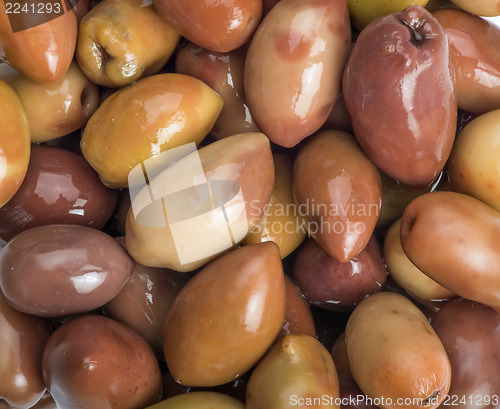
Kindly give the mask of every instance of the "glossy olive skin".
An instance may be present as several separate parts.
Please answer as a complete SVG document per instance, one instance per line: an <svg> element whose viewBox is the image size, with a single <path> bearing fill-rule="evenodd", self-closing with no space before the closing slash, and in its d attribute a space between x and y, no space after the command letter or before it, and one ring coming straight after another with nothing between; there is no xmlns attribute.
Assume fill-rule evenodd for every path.
<svg viewBox="0 0 500 409"><path fill-rule="evenodd" d="M174 0L152 0L159 15L168 22L184 37L190 41L204 48L217 52L229 52L245 44L253 34L260 21L262 13L262 0L238 0L213 2L209 0L203 0L192 2L178 2Z"/></svg>
<svg viewBox="0 0 500 409"><path fill-rule="evenodd" d="M119 294L104 306L105 315L132 328L146 340L158 356L162 358L162 335L164 323L169 310L175 298L188 279L188 275L170 270L147 267L135 262L134 270Z"/></svg>
<svg viewBox="0 0 500 409"><path fill-rule="evenodd" d="M97 108L99 99L99 91L97 85L93 84L82 72L74 60L69 68L60 79L52 83L42 83L27 77L12 68L6 69L6 63L0 66L0 76L11 85L18 95L25 111L29 125L31 142L36 143L45 142L66 135L82 127Z"/></svg>
<svg viewBox="0 0 500 409"><path fill-rule="evenodd" d="M286 307L285 316L279 336L279 338L290 334L297 333L305 334L316 338L316 333L314 321L309 302L304 297L295 283L286 273L285 275Z"/></svg>
<svg viewBox="0 0 500 409"><path fill-rule="evenodd" d="M58 328L50 337L44 349L42 362L43 376L48 389L59 407L70 409L103 408L141 409L159 400L161 392L161 375L159 365L153 352L145 340L128 327L103 316L93 315L86 315L72 320Z"/></svg>
<svg viewBox="0 0 500 409"><path fill-rule="evenodd" d="M18 97L14 90L4 81L0 79L0 122L2 125L2 131L0 135L0 208L9 200L10 200L19 188L25 176L28 166L30 154L30 140L29 127L24 110Z"/></svg>
<svg viewBox="0 0 500 409"><path fill-rule="evenodd" d="M500 1L498 0L451 0L454 4L463 10L475 15L484 16L496 16L500 15Z"/></svg>
<svg viewBox="0 0 500 409"><path fill-rule="evenodd" d="M258 129L250 114L245 95L243 77L246 51L244 47L225 53L219 53L208 50L192 43L188 43L176 53L175 68L176 72L193 76L203 81L222 97L224 101L224 106L211 131L210 136L217 139L245 132L257 132Z"/></svg>
<svg viewBox="0 0 500 409"><path fill-rule="evenodd" d="M81 140L81 149L86 159L105 181L116 187L127 187L129 171L144 160L168 149L192 142L199 144L211 129L222 108L223 101L213 90L201 81L186 75L168 73L143 78L132 85L121 89L106 99L88 121Z"/></svg>
<svg viewBox="0 0 500 409"><path fill-rule="evenodd" d="M48 323L41 318L22 313L10 306L2 293L0 291L0 398L16 408L31 408L42 396L46 388L42 378L41 362L43 349L50 333Z"/></svg>
<svg viewBox="0 0 500 409"><path fill-rule="evenodd" d="M279 333L285 314L285 286L282 266L277 245L269 242L241 247L221 256L209 264L197 274L185 285L172 305L166 320L163 335L164 356L173 378L181 384L193 386L215 386L229 382L249 370L264 354Z"/></svg>
<svg viewBox="0 0 500 409"><path fill-rule="evenodd" d="M334 310L340 310L352 308L365 297L381 289L386 279L387 274L380 247L376 238L372 236L365 248L357 255L345 263L339 262L328 255L322 247L310 237L298 251L294 263L293 278L308 301L319 307Z"/></svg>
<svg viewBox="0 0 500 409"><path fill-rule="evenodd" d="M266 206L270 199L274 182L274 166L269 140L263 133L244 133L221 139L206 146L197 151L207 180L212 181L220 180L236 182L241 190L245 212L241 212L240 203L225 205L226 213L236 215L231 224L232 231L241 233L240 237L232 236L236 243L240 242L248 232L255 228L264 214ZM164 267L180 271L192 271L202 266L229 247L220 246L219 237L209 237L205 230L196 231L197 226L182 229L190 237L188 250L194 261L185 263L181 260L174 241L171 227L167 225L163 227L150 227L140 223L130 210L126 222L126 244L128 252L134 259L142 264L155 267ZM171 175L174 180L162 181L163 185L177 182L179 171L173 166ZM200 236L210 238L209 242L200 243L195 240ZM155 183L164 174L160 173L152 182ZM214 250L209 256L204 255L209 248ZM222 226L226 229L224 223L212 223L217 227Z"/></svg>
<svg viewBox="0 0 500 409"><path fill-rule="evenodd" d="M250 111L259 128L263 132L275 143L284 147L293 147L305 138L317 131L324 123L333 107L341 88L341 78L350 48L351 36L349 18L346 0L284 0L275 5L259 26L250 44L245 65L245 89Z"/></svg>
<svg viewBox="0 0 500 409"><path fill-rule="evenodd" d="M496 164L500 157L500 137L498 133L500 129L500 108L482 115L474 119L464 127L457 137L448 165L448 176L451 190L473 196L500 211L500 185L498 181Z"/></svg>
<svg viewBox="0 0 500 409"><path fill-rule="evenodd" d="M457 103L454 90L455 84L452 70L450 66L449 48L445 32L438 22L430 13L420 6L412 6L403 11L375 20L360 33L346 67L343 79L343 93L351 117L354 134L369 158L383 171L395 179L412 186L424 188L437 178L450 154L455 134L457 113Z"/></svg>
<svg viewBox="0 0 500 409"><path fill-rule="evenodd" d="M121 87L128 85L144 76L155 74L162 68L173 53L180 39L179 33L167 23L161 19L150 1L138 0L103 0L90 10L85 16L79 26L79 32L76 53L76 57L83 71L91 81L97 84L109 87Z"/></svg>
<svg viewBox="0 0 500 409"><path fill-rule="evenodd" d="M217 392L197 391L178 395L170 398L148 407L145 409L211 409L215 408L220 409L245 409L245 405L241 402L231 397Z"/></svg>
<svg viewBox="0 0 500 409"><path fill-rule="evenodd" d="M334 363L330 355L323 345L313 337L302 334L292 334L286 336L276 344L259 363L253 371L247 387L246 409L273 408L278 409L291 408L295 406L339 409L338 401L339 393L338 377ZM312 405L305 400L324 396L328 396L327 401ZM334 404L330 404L330 397Z"/></svg>
<svg viewBox="0 0 500 409"><path fill-rule="evenodd" d="M432 321L432 325L442 342L450 360L452 371L452 379L450 391L450 404L455 398L457 402L454 406L461 408L499 408L498 393L500 386L498 375L500 364L497 354L500 342L499 330L500 326L500 315L489 307L462 298L458 298L446 304L435 316ZM480 378L476 375L481 372Z"/></svg>
<svg viewBox="0 0 500 409"><path fill-rule="evenodd" d="M76 44L77 34L77 20L74 9L49 21L45 19L56 15L52 13L31 13L7 14L4 1L0 5L0 57L26 76L41 82L54 82L62 77L72 62ZM12 32L9 16L15 19L20 31ZM46 20L44 24L38 24Z"/></svg>
<svg viewBox="0 0 500 409"><path fill-rule="evenodd" d="M41 145L32 147L27 173L19 189L10 201L0 209L0 235L4 240L8 240L17 233L32 227L51 224L77 224L101 229L109 219L116 204L118 193L104 186L99 179L97 174L81 156L63 149Z"/></svg>
<svg viewBox="0 0 500 409"><path fill-rule="evenodd" d="M5 295L11 305L21 311L40 316L55 317L86 312L101 306L117 295L133 271L133 260L113 238L98 230L83 226L58 224L35 227L20 233L8 242L0 254L0 284Z"/></svg>
<svg viewBox="0 0 500 409"><path fill-rule="evenodd" d="M496 46L500 40L500 27L495 24L477 16L472 15L461 10L449 9L442 9L433 13L445 30L449 42L451 59L455 70L458 107L464 110L476 114L482 114L500 108L500 54Z"/></svg>
<svg viewBox="0 0 500 409"><path fill-rule="evenodd" d="M401 218L398 218L391 226L387 232L384 241L383 252L385 261L390 275L399 285L405 289L408 294L420 301L443 301L451 299L455 296L453 292L442 286L419 270L408 258L402 247L400 238Z"/></svg>
<svg viewBox="0 0 500 409"><path fill-rule="evenodd" d="M347 354L353 376L359 386L369 398L385 398L379 408L398 408L397 398L410 398L403 407L410 408L437 408L443 401L450 387L451 372L450 365L445 349L423 313L406 297L392 292L379 292L368 297L359 304L349 318L346 328L346 342Z"/></svg>
<svg viewBox="0 0 500 409"><path fill-rule="evenodd" d="M263 14L266 15L280 0L263 0Z"/></svg>
<svg viewBox="0 0 500 409"><path fill-rule="evenodd" d="M287 153L275 153L273 156L275 171L275 177L273 190L269 202L265 207L263 216L258 225L243 241L243 245L268 241L273 241L279 246L282 259L291 254L306 238L307 232L294 204L293 189L293 156Z"/></svg>
<svg viewBox="0 0 500 409"><path fill-rule="evenodd" d="M367 244L373 232L380 212L382 189L379 172L363 153L351 134L340 131L323 131L312 137L300 149L294 162L293 179L293 193L299 214L305 221L309 233L325 250L330 256L341 262L347 262L358 254Z"/></svg>
<svg viewBox="0 0 500 409"><path fill-rule="evenodd" d="M421 271L446 288L458 295L500 309L500 279L496 273L500 260L500 243L494 239L500 232L500 213L477 199L455 192L433 192L418 197L409 204L403 215L400 232L403 249L407 256Z"/></svg>

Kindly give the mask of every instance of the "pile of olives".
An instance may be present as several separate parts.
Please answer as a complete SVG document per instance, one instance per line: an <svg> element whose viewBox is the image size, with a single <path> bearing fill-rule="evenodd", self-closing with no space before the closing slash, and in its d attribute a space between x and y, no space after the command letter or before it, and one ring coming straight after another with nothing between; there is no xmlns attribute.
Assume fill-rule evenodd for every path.
<svg viewBox="0 0 500 409"><path fill-rule="evenodd" d="M296 407L350 409L441 408L500 408L500 24L500 0L240 0L226 1L126 0L29 1L5 0L0 6L0 409L290 409Z"/></svg>

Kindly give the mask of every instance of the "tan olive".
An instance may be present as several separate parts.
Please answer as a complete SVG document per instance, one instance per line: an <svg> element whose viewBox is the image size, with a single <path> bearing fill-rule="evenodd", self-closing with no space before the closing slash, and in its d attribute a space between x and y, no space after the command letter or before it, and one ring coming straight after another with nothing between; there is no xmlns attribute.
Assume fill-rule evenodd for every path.
<svg viewBox="0 0 500 409"><path fill-rule="evenodd" d="M479 116L466 125L457 137L448 165L448 174L452 190L472 196L486 203L500 211L500 185L498 164L500 160L500 109Z"/></svg>
<svg viewBox="0 0 500 409"><path fill-rule="evenodd" d="M0 65L0 77L10 84L18 95L24 108L29 125L31 142L36 143L45 142L71 133L82 127L97 108L99 99L99 91L97 85L93 84L82 72L74 60L69 68L60 79L52 83L45 83L34 80L3 64Z"/></svg>
<svg viewBox="0 0 500 409"><path fill-rule="evenodd" d="M345 332L342 332L337 339L334 344L332 348L331 353L333 359L339 376L346 376L353 377L351 372L347 355L346 345L345 340Z"/></svg>
<svg viewBox="0 0 500 409"><path fill-rule="evenodd" d="M391 292L379 292L363 300L356 308L348 320L345 333L347 354L352 374L358 385L367 396L378 402L377 406L383 409L396 408L436 408L443 402L450 387L451 373L450 363L444 347L423 313L407 297Z"/></svg>
<svg viewBox="0 0 500 409"><path fill-rule="evenodd" d="M199 144L209 132L222 108L222 99L209 87L201 81L186 75L168 73L143 78L132 85L121 89L106 99L88 121L82 136L81 147L84 156L105 182L115 187L128 187L128 173L143 161L169 149L192 142Z"/></svg>
<svg viewBox="0 0 500 409"><path fill-rule="evenodd" d="M409 259L423 272L437 282L462 297L485 304L495 309L500 309L500 278L497 271L500 260L500 242L494 238L500 235L500 213L477 199L460 193L443 191L424 194L413 200L408 206L403 214L400 233L402 246Z"/></svg>
<svg viewBox="0 0 500 409"><path fill-rule="evenodd" d="M318 130L327 119L341 90L342 73L350 50L351 34L348 9L346 0L308 0L279 1L264 18L252 39L249 47L245 64L245 91L252 116L260 130L266 134L273 142L285 147L292 147Z"/></svg>
<svg viewBox="0 0 500 409"><path fill-rule="evenodd" d="M243 240L243 244L249 244L267 241L272 241L279 245L281 257L284 258L294 251L306 238L307 233L302 220L298 213L294 202L293 193L292 177L293 169L293 157L289 154L284 153L273 155L275 167L275 179L270 201L264 208L264 215L257 227Z"/></svg>
<svg viewBox="0 0 500 409"><path fill-rule="evenodd" d="M166 320L163 333L163 351L170 373L178 383L191 386L214 386L223 384L235 379L250 369L262 357L278 335L285 315L285 286L283 269L277 245L271 242L243 246L219 257L194 276L183 288L172 305Z"/></svg>
<svg viewBox="0 0 500 409"><path fill-rule="evenodd" d="M455 71L458 107L465 111L478 115L500 108L500 53L497 46L500 40L500 27L492 21L473 15L461 10L443 9L433 13L435 17L443 27L447 36L450 47L450 55Z"/></svg>
<svg viewBox="0 0 500 409"><path fill-rule="evenodd" d="M253 371L247 386L246 409L270 408L277 409L290 409L294 407L306 407L339 409L339 386L337 372L333 360L329 353L321 343L313 337L302 334L290 334L285 337L274 346L259 363Z"/></svg>

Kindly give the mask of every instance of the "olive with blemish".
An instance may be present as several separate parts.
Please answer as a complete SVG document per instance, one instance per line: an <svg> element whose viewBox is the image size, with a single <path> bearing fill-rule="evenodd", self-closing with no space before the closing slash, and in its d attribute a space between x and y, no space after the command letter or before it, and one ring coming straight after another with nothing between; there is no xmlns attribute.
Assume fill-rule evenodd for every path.
<svg viewBox="0 0 500 409"><path fill-rule="evenodd" d="M300 149L295 159L293 173L293 193L298 213L304 220L309 233L330 256L343 263L347 262L358 254L367 245L374 230L380 211L382 196L382 188L379 172L362 151L352 135L341 131L327 130L312 136Z"/></svg>

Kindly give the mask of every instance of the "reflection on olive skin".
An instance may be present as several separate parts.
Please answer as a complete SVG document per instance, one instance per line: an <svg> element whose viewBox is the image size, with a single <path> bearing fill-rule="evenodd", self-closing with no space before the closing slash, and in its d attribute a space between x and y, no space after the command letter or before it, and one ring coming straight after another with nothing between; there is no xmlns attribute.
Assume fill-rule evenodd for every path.
<svg viewBox="0 0 500 409"><path fill-rule="evenodd" d="M199 0L195 2L179 2L171 0L154 0L153 3L159 15L168 22L185 38L205 48L218 52L229 52L245 44L250 38L260 22L262 11L262 0L224 0L220 1L204 0Z"/></svg>

